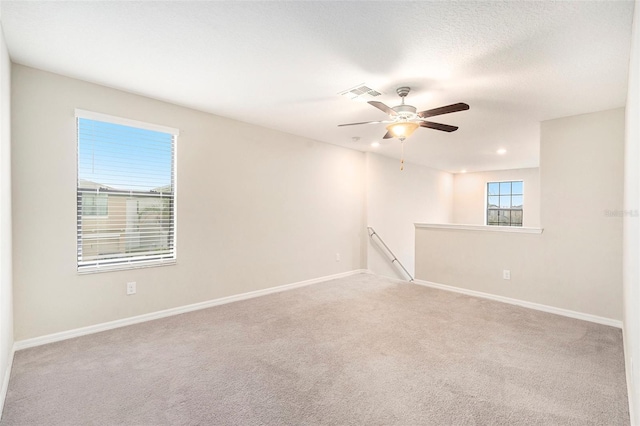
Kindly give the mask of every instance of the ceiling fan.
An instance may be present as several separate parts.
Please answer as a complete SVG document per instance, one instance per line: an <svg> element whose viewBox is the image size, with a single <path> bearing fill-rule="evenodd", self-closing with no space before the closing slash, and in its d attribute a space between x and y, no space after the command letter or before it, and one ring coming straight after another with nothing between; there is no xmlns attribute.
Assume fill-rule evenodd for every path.
<svg viewBox="0 0 640 426"><path fill-rule="evenodd" d="M365 124L390 123L387 127L387 132L382 139L387 139L395 137L402 141L408 137L419 127L423 127L448 132L452 132L458 129L458 127L424 120L425 118L461 111L468 110L470 105L463 103L459 103L423 111L417 112L416 107L405 104L405 98L410 91L410 87L399 87L396 91L402 100L401 104L393 107L389 107L383 103L378 101L369 101L368 103L389 115L389 120L342 124L338 127Z"/></svg>

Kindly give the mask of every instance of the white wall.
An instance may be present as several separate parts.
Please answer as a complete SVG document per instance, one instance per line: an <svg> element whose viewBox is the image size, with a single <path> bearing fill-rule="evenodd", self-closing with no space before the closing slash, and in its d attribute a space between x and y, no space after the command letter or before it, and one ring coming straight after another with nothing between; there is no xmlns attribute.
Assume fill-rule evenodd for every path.
<svg viewBox="0 0 640 426"><path fill-rule="evenodd" d="M455 174L453 184L453 223L462 224L485 225L486 191L487 182L496 181L523 180L524 193L523 227L540 227L540 179L539 168L518 169Z"/></svg>
<svg viewBox="0 0 640 426"><path fill-rule="evenodd" d="M421 166L407 163L401 172L399 160L368 153L367 158L367 202L367 225L373 227L413 276L415 268L415 236L414 223L429 221L447 223L451 221L452 192L452 174ZM391 264L386 252L380 248L379 242L369 239L367 264L369 269L378 274L406 280L406 276L396 266Z"/></svg>
<svg viewBox="0 0 640 426"><path fill-rule="evenodd" d="M622 217L616 213L622 211L623 202L624 128L624 108L542 122L541 130L541 222L544 232L540 235L476 231L418 229L416 236L416 276L420 279L546 305L615 320L622 320ZM511 270L511 280L502 280L502 269Z"/></svg>
<svg viewBox="0 0 640 426"><path fill-rule="evenodd" d="M241 293L362 268L366 265L362 245L365 240L364 209L364 154L359 152L231 120L93 84L14 64L12 78L14 304L16 341ZM76 274L76 146L74 108L83 109L178 128L178 182L177 265L171 266L84 275ZM125 283L137 281L137 295L125 296ZM340 253L341 261L336 263L336 253Z"/></svg>
<svg viewBox="0 0 640 426"><path fill-rule="evenodd" d="M630 403L631 424L640 426L640 364L640 306L640 218L637 214L640 209L640 68L640 3L636 1L635 6L629 74L628 93L626 113L625 174L624 211L631 213L624 216L623 264L624 300L624 337L628 392Z"/></svg>
<svg viewBox="0 0 640 426"><path fill-rule="evenodd" d="M12 220L11 197L11 148L10 113L11 66L2 30L0 26L0 387L0 415L1 415L9 377L13 343L13 310L12 287Z"/></svg>

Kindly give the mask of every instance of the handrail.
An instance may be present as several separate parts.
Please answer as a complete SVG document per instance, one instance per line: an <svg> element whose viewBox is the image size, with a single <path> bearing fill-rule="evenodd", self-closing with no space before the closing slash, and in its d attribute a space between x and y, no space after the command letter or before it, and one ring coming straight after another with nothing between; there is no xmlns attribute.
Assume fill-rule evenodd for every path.
<svg viewBox="0 0 640 426"><path fill-rule="evenodd" d="M410 283L411 282L415 281L413 277L402 264L391 250L382 239L376 232L372 227L367 227L367 230L372 232L368 235L372 240L374 235L377 236L377 237L380 242L393 258L391 262L397 262L397 263L402 269L409 278Z"/></svg>

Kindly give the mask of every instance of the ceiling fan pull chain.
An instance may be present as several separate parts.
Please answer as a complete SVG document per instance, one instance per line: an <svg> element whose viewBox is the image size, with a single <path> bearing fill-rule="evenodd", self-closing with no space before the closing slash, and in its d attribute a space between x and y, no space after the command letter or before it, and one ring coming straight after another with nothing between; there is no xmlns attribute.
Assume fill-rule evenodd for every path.
<svg viewBox="0 0 640 426"><path fill-rule="evenodd" d="M402 139L401 144L401 165L400 170L403 171L404 169L404 142Z"/></svg>

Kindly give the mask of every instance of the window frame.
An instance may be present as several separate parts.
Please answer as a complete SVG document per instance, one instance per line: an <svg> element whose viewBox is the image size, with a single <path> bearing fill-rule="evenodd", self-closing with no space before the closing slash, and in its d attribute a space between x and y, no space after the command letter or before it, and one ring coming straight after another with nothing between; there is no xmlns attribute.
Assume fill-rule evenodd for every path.
<svg viewBox="0 0 640 426"><path fill-rule="evenodd" d="M77 227L76 236L77 252L76 269L79 274L85 274L152 267L173 265L177 263L177 243L178 239L177 224L178 208L177 210L178 177L177 168L178 160L177 156L179 129L90 111L75 108L76 144L76 215ZM163 254L122 257L110 259L100 259L93 262L81 260L81 254L83 237L80 222L82 216L79 211L80 203L78 195L80 176L80 131L79 119L86 119L158 132L166 133L172 135L172 161L171 165L172 179L172 194L169 200L172 211L172 248L171 253ZM94 219L106 218L109 216L100 216L88 215L87 218ZM135 192L131 190L130 195L135 196ZM104 193L109 197L109 191ZM119 191L118 195L123 195ZM107 202L107 212L109 207Z"/></svg>
<svg viewBox="0 0 640 426"><path fill-rule="evenodd" d="M524 227L524 222L525 184L524 179L509 179L505 180L493 180L485 182L484 209L484 226L493 226L491 227L499 226L511 228L520 228ZM512 184L516 182L522 184L522 194L515 194L522 197L522 209L504 208L490 209L501 211L501 210L516 211L520 211L522 218L522 224L518 225L501 225L489 224L489 184L495 183L499 184L508 182ZM511 198L513 195L513 191L511 188L510 194Z"/></svg>

